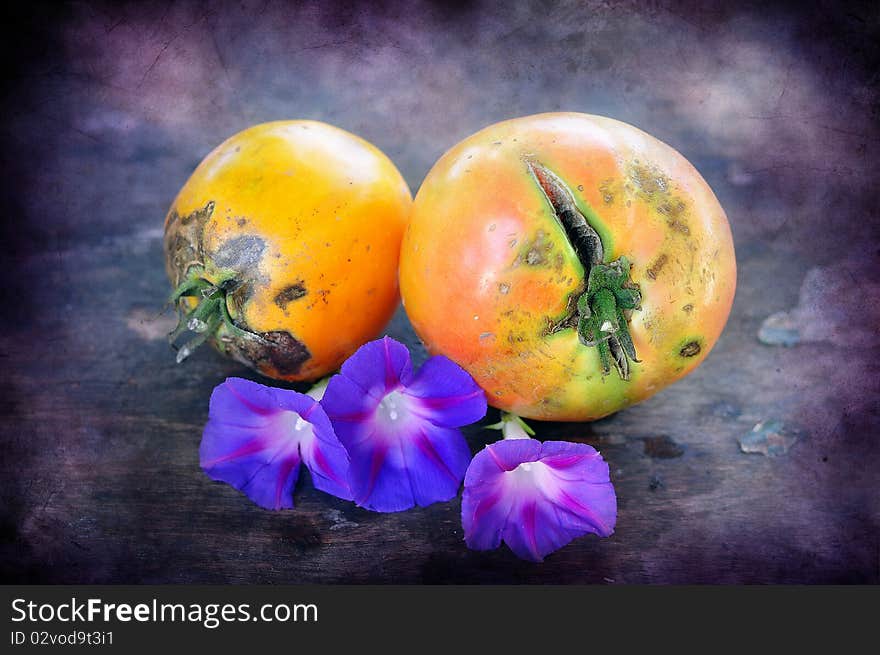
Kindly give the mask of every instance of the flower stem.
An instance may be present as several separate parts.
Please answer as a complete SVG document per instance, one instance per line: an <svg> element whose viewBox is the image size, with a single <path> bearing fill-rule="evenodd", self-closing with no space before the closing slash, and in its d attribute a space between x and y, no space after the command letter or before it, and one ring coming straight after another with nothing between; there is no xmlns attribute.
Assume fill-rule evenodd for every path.
<svg viewBox="0 0 880 655"><path fill-rule="evenodd" d="M504 439L525 439L535 435L535 431L520 417L512 413L501 412L501 421L485 427L488 429L497 429L501 430Z"/></svg>
<svg viewBox="0 0 880 655"><path fill-rule="evenodd" d="M322 399L332 376L327 376L314 384L305 394L318 401Z"/></svg>

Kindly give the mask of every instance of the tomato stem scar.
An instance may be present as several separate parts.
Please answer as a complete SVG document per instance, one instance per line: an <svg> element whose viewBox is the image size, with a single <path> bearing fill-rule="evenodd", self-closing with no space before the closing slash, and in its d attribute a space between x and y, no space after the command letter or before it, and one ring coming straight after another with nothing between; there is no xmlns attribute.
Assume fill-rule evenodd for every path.
<svg viewBox="0 0 880 655"><path fill-rule="evenodd" d="M604 257L604 248L600 237L577 207L572 194L565 184L551 171L539 163L529 160L527 164L554 211L555 216L563 228L569 241L588 274L592 265L603 262Z"/></svg>
<svg viewBox="0 0 880 655"><path fill-rule="evenodd" d="M639 287L630 280L631 263L623 256L611 262L606 261L605 249L600 236L577 206L572 192L558 176L543 165L533 160L526 160L526 164L551 207L569 242L584 267L586 282L585 289L577 299L577 331L582 345L597 348L604 375L610 373L612 362L620 378L627 381L630 376L630 362L638 362L628 323L628 312L640 309L641 297Z"/></svg>

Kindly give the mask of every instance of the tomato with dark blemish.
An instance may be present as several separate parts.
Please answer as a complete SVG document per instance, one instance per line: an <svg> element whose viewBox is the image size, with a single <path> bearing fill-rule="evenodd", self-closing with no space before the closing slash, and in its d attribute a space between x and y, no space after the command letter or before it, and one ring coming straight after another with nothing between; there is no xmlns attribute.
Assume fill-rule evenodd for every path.
<svg viewBox="0 0 880 655"><path fill-rule="evenodd" d="M474 376L494 406L530 418L558 420L593 420L642 400L697 368L715 344L728 318L737 282L732 239L726 215L706 182L682 155L646 133L613 119L574 113L556 113L515 119L488 127L453 147L433 167L418 192L401 251L400 281L405 310L430 352L448 355Z"/></svg>
<svg viewBox="0 0 880 655"><path fill-rule="evenodd" d="M289 380L313 380L335 370L359 346L377 335L390 319L399 301L397 271L400 243L413 201L408 186L392 162L373 145L343 130L315 121L280 121L254 126L229 138L202 161L174 201L165 223L166 270L175 288L172 300L180 306L181 322L171 337L179 341L187 330L195 334L177 352L182 361L201 341L208 340L221 352L270 377Z"/></svg>

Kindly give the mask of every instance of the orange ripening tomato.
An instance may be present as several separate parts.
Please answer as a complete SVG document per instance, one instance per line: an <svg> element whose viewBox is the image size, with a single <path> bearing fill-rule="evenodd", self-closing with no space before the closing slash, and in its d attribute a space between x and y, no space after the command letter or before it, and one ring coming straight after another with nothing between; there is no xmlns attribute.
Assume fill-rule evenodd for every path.
<svg viewBox="0 0 880 655"><path fill-rule="evenodd" d="M418 192L401 251L400 282L404 306L415 329L431 353L443 353L465 368L481 384L493 406L526 417L551 420L594 420L642 400L693 370L706 357L725 325L735 292L736 270L732 239L725 213L703 178L678 152L640 130L616 120L577 113L550 113L509 120L486 128L453 147L433 167Z"/></svg>
<svg viewBox="0 0 880 655"><path fill-rule="evenodd" d="M203 341L208 339L217 350L274 379L313 380L334 370L363 343L375 337L389 321L399 301L397 271L400 244L413 201L410 190L391 160L370 143L338 128L316 121L276 121L251 127L229 138L202 161L174 200L165 222L166 269L175 289L172 299L181 308L181 322L171 336L176 341L187 329L197 334L177 352L179 362Z"/></svg>

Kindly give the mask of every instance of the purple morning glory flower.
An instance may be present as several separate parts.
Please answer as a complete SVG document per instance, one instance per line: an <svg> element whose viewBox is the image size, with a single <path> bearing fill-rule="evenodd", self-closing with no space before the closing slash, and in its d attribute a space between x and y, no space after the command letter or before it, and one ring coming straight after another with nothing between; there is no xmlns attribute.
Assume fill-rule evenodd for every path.
<svg viewBox="0 0 880 655"><path fill-rule="evenodd" d="M609 467L596 450L589 445L559 441L542 442L520 435L490 444L475 456L466 473L462 503L462 521L467 547L477 550L490 550L498 547L503 540L518 557L541 562L545 556L580 536L591 533L606 537L612 534L616 518L616 495L609 477Z"/></svg>
<svg viewBox="0 0 880 655"><path fill-rule="evenodd" d="M200 464L211 479L225 482L244 493L259 506L269 509L293 508L293 496L301 461L309 469L315 488L347 500L352 498L347 480L349 463L347 453L336 437L331 424L319 401L326 385L318 384L307 395L293 391L269 387L240 378L229 378L214 389L210 400L209 419L204 431L200 449Z"/></svg>
<svg viewBox="0 0 880 655"><path fill-rule="evenodd" d="M364 345L344 363L339 374L331 378L322 404L351 460L349 479L355 502L359 505L379 512L394 512L453 498L457 493L471 458L471 452L458 428L476 421L485 415L487 405L484 393L467 372L446 357L432 356L414 375L409 352L403 344L387 337Z"/></svg>

